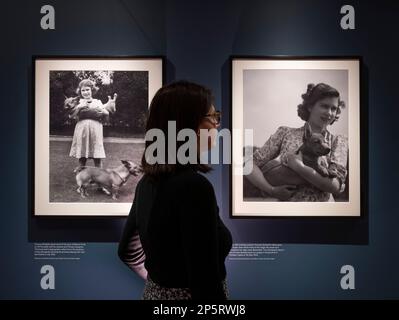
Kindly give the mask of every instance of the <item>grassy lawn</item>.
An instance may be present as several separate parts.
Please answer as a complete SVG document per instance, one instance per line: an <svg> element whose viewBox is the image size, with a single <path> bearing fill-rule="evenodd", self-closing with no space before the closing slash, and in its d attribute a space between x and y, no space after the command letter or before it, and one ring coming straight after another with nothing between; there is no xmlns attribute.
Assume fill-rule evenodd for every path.
<svg viewBox="0 0 399 320"><path fill-rule="evenodd" d="M84 199L76 191L77 187L74 170L78 165L78 159L69 157L71 141L50 141L50 202L90 202L131 203L133 199L136 186L141 176L130 176L126 184L121 187L119 191L119 199L115 200L101 191L97 191L97 186L93 185L87 189L89 197ZM103 161L103 168L114 168L121 164L120 160L130 160L138 164L141 164L141 157L144 150L144 144L130 143L104 143L106 157ZM94 166L93 160L89 158L86 164L89 166Z"/></svg>

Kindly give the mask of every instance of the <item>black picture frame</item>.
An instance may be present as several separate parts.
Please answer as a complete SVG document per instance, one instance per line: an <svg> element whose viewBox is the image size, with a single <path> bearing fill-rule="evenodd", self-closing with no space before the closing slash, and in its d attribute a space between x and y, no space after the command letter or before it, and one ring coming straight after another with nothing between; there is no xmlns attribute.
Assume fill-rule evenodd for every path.
<svg viewBox="0 0 399 320"><path fill-rule="evenodd" d="M59 210L55 213L51 213L51 207L44 215L37 207L37 195L40 190L37 190L37 156L37 147L43 140L39 142L37 131L39 127L37 123L38 113L36 109L38 105L43 105L43 103L38 103L38 91L42 82L38 84L37 78L41 67L40 62L50 62L50 69L55 65L64 63L63 67L54 69L67 71L76 70L112 70L111 66L116 66L116 71L140 71L149 70L148 83L148 91L153 93L148 98L148 106L153 95L165 82L165 56L89 56L77 55L71 56L33 55L32 60L31 83L30 87L32 100L29 106L28 114L29 130L29 153L28 166L29 178L28 176L29 214L30 218L42 220L54 219L59 221L65 219L94 221L92 219L97 219L101 221L105 220L109 217L117 219L126 217L129 212L131 203L126 202L123 209L115 210L109 207L104 209L105 211L98 213L79 212L80 208L75 213L65 212ZM97 66L97 62L105 63L110 61L110 68L105 69L101 66L93 68L93 64ZM87 68L81 67L86 63L91 64L91 67ZM70 65L75 62L77 63L76 68L71 68ZM49 68L44 71L50 78L49 72ZM125 70L124 65L128 67ZM66 206L71 203L65 203ZM49 98L50 93L47 93Z"/></svg>

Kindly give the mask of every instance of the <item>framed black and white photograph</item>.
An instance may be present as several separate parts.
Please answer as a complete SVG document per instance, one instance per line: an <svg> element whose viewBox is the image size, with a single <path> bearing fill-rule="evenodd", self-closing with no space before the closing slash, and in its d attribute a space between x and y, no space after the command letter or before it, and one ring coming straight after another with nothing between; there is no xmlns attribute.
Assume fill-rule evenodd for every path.
<svg viewBox="0 0 399 320"><path fill-rule="evenodd" d="M136 186L141 174L139 168L144 148L145 127L150 101L163 82L163 58L157 57L34 57L34 120L34 147L33 186L34 216L123 216L128 214L133 200Z"/></svg>
<svg viewBox="0 0 399 320"><path fill-rule="evenodd" d="M232 145L233 164L231 175L231 217L312 216L361 216L361 160L360 143L361 139L360 126L360 59L355 57L341 58L271 57L232 57L232 130L241 133L233 136Z"/></svg>

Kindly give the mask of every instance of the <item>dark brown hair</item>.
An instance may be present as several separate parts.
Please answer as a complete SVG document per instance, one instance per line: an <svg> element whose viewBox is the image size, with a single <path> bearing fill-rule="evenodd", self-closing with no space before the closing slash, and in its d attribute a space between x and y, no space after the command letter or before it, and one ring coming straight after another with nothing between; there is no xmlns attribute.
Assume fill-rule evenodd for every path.
<svg viewBox="0 0 399 320"><path fill-rule="evenodd" d="M168 140L168 121L176 121L176 133L183 129L191 129L197 132L200 124L204 117L209 111L213 103L213 97L211 91L203 86L187 81L176 81L159 89L152 100L150 105L149 116L146 127L146 132L152 129L160 129L164 133L165 139L165 149L169 151ZM168 152L166 152L166 164L150 164L146 161L145 154L148 147L153 142L145 141L145 148L141 163L143 173L155 177L168 173L172 173L183 167L191 166L196 170L204 173L210 171L210 167L204 164L200 164L197 158L197 164L181 165L176 158L176 164L168 164ZM176 154L179 147L186 142L182 141L176 141Z"/></svg>
<svg viewBox="0 0 399 320"><path fill-rule="evenodd" d="M340 95L338 91L334 88L329 85L322 83L316 85L312 84L308 84L307 88L307 92L301 95L303 100L302 104L298 105L297 109L298 115L303 121L308 121L310 115L310 111L313 107L315 103L322 99L327 98L333 97L334 98L338 98L338 107L337 112L335 118L330 124L330 125L337 121L341 112L341 108L345 108L345 103L340 99Z"/></svg>
<svg viewBox="0 0 399 320"><path fill-rule="evenodd" d="M85 79L81 81L80 82L78 85L78 89L77 87L76 92L80 97L82 97L81 92L82 87L90 87L92 92L92 95L95 95L98 91L99 89L92 80L88 79Z"/></svg>

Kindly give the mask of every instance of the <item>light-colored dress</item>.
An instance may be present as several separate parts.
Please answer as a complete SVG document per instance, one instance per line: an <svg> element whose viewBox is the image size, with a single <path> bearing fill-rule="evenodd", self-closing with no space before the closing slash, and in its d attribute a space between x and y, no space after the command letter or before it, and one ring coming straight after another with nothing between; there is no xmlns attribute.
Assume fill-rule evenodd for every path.
<svg viewBox="0 0 399 320"><path fill-rule="evenodd" d="M298 128L292 128L281 126L270 137L263 146L255 151L253 155L254 164L258 166L261 170L266 163L280 155L282 163L287 165L287 155L296 152L303 143L303 138L305 126ZM326 130L326 139L331 150L328 155L320 157L319 161L322 166L334 171L341 185L341 192L345 191L345 182L347 174L348 140L346 136L342 135L333 135ZM300 186L288 201L314 201L318 202L327 201L331 201L331 194L320 190L310 184Z"/></svg>
<svg viewBox="0 0 399 320"><path fill-rule="evenodd" d="M86 158L105 158L105 152L103 142L103 127L102 123L96 120L89 119L85 119L77 122L75 128L71 147L69 156L79 158L85 157ZM89 108L104 108L104 106L100 100L96 99L92 99L92 102L89 104ZM83 102L82 98L79 103Z"/></svg>

